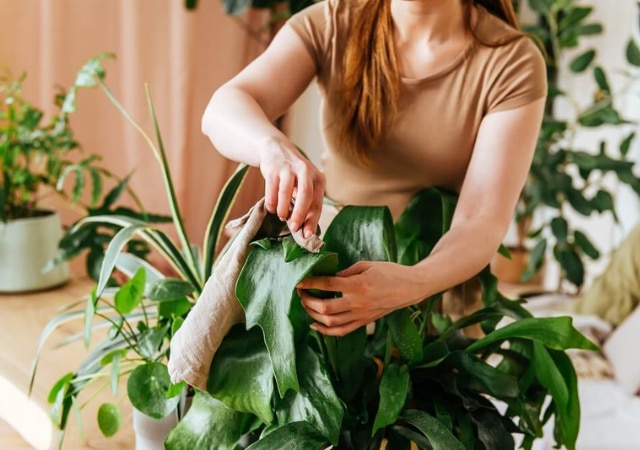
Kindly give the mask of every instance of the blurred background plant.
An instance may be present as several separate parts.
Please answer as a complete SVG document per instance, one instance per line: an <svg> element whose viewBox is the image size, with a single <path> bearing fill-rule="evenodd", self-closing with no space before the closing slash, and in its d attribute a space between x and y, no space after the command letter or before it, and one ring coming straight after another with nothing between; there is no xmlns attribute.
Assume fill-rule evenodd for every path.
<svg viewBox="0 0 640 450"><path fill-rule="evenodd" d="M613 179L628 185L640 196L640 180L634 173L634 162L627 158L636 134L631 129L632 122L623 117L616 100L628 91L628 84L616 93L609 81L609 75L602 66L598 65L596 48L589 48L569 60L566 54L584 44L582 40L601 36L604 32L602 24L591 21L593 8L574 0L529 0L529 7L538 14L538 24L524 26L525 31L537 37L547 53L549 93L544 119L529 177L517 208L518 248L531 248L526 268L520 277L524 281L529 280L539 272L544 262L547 250L551 250L561 269L560 280L566 280L578 292L585 282L585 260L597 260L602 254L586 232L574 226L569 218L573 212L586 216L610 213L617 222L614 198L609 180ZM560 87L559 81L561 72L564 77L567 70L575 76L592 71L592 88L589 94L575 99ZM605 139L592 141L593 146L588 148L576 142L579 132L604 130L612 127L619 129L624 136L614 149ZM636 44L631 40L626 52L628 62L635 66L640 66L640 52ZM570 114L558 114L559 103L569 106Z"/></svg>
<svg viewBox="0 0 640 450"><path fill-rule="evenodd" d="M101 157L95 154L82 155L82 148L74 138L69 116L76 111L76 101L78 90L83 87L80 79L67 91L61 89L54 98L55 112L47 123L43 110L28 101L21 93L26 76L24 72L18 79L7 76L0 78L0 221L4 222L48 214L41 204L49 195L56 194L67 200L71 206L83 216L114 214L148 220L152 222L164 222L172 220L165 216L147 213L136 194L128 186L131 175L121 179L101 165ZM106 246L120 227L94 225L83 228L81 233L66 233L59 244L60 252L48 267L74 258L86 250L86 271L89 276L97 281ZM142 258L146 257L150 251L146 243L140 240L129 242L127 251ZM133 208L116 204L126 191L134 204ZM116 184L105 195L104 188L106 184Z"/></svg>

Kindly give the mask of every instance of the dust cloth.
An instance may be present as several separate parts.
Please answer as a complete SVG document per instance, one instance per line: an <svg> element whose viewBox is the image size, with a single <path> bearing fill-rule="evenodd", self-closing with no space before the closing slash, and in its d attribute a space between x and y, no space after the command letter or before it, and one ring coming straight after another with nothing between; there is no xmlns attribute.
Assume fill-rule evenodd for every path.
<svg viewBox="0 0 640 450"><path fill-rule="evenodd" d="M168 367L170 377L173 384L183 381L196 388L205 391L211 363L216 352L225 336L234 324L245 322L244 312L235 295L236 282L250 250L250 244L253 240L265 237L276 237L288 232L288 226L266 210L263 198L256 203L245 216L230 222L226 228L238 230L227 249L216 264L212 274L206 283L200 296L181 327L171 340ZM317 235L305 239L301 231L291 233L297 244L311 252L319 252L324 243Z"/></svg>

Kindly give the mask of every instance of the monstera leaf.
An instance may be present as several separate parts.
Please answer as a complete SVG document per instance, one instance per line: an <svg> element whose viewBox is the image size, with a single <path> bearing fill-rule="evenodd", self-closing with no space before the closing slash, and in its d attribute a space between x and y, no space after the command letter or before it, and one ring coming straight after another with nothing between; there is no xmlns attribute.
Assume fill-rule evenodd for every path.
<svg viewBox="0 0 640 450"><path fill-rule="evenodd" d="M304 278L313 274L335 274L337 267L337 255L333 253L306 253L291 262L285 262L281 241L274 241L269 249L255 245L250 253L239 277L236 287L236 295L245 311L247 329L257 325L261 328L271 361L280 396L283 397L289 389L299 392L299 384L296 372L294 338L294 328L289 315L300 317L301 304L296 292L296 285Z"/></svg>

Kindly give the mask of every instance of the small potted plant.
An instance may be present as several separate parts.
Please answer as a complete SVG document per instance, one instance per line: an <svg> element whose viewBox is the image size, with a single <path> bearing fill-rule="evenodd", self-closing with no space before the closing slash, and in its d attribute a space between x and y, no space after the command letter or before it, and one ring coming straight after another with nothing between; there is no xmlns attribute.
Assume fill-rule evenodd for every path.
<svg viewBox="0 0 640 450"><path fill-rule="evenodd" d="M66 264L59 264L44 270L50 260L56 256L62 232L58 211L43 208L41 200L52 192L65 196L74 204L81 201L86 186L91 188L90 204L94 204L100 199L103 179L111 174L96 165L100 158L95 155L82 157L70 126L69 115L75 111L75 101L79 85L73 85L68 92L61 92L55 96L56 113L46 123L43 111L23 97L22 90L25 74L16 79L0 78L0 292L12 292L29 291L48 288L64 283L68 278L68 268ZM64 182L75 175L75 179L70 194L63 192Z"/></svg>

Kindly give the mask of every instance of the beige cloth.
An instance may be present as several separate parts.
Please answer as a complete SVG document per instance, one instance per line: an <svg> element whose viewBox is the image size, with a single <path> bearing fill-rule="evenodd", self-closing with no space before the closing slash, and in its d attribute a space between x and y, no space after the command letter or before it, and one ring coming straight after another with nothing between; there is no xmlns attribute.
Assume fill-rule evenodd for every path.
<svg viewBox="0 0 640 450"><path fill-rule="evenodd" d="M207 281L200 296L181 327L171 340L168 370L172 383L184 382L206 392L209 370L215 354L225 336L235 324L244 322L244 312L235 295L236 282L250 250L250 244L253 240L268 236L279 236L286 230L286 226L274 215L266 212L263 198L243 217L231 222L226 226L233 228L240 228L225 252L217 263L211 276ZM323 241L315 235L307 239L302 236L300 231L291 234L300 246L311 252L319 252L323 245Z"/></svg>
<svg viewBox="0 0 640 450"><path fill-rule="evenodd" d="M418 79L403 77L398 117L381 144L371 152L371 166L367 167L338 151L337 143L337 126L335 122L343 96L341 92L341 76L346 38L351 29L353 0L327 0L307 8L290 19L287 24L300 36L317 66L317 78L323 100L321 115L326 150L322 158L328 197L341 204L358 205L388 205L396 220L413 196L424 188L436 186L458 192L468 167L481 121L487 114L519 107L545 96L547 91L545 62L540 52L530 40L481 7L477 7L475 34L483 41L503 44L496 47L471 44L460 54L435 73Z"/></svg>

